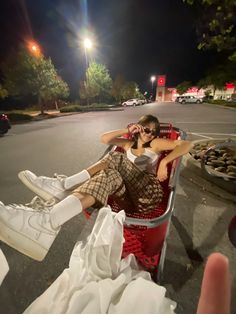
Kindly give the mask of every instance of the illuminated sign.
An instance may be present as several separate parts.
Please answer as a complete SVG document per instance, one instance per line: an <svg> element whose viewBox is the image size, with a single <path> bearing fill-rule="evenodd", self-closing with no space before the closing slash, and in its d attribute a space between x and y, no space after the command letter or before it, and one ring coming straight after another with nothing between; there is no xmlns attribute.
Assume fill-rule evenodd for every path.
<svg viewBox="0 0 236 314"><path fill-rule="evenodd" d="M157 85L160 86L165 86L166 82L166 75L159 75L157 81Z"/></svg>
<svg viewBox="0 0 236 314"><path fill-rule="evenodd" d="M231 89L235 88L235 84L233 83L226 83L225 86L226 89Z"/></svg>

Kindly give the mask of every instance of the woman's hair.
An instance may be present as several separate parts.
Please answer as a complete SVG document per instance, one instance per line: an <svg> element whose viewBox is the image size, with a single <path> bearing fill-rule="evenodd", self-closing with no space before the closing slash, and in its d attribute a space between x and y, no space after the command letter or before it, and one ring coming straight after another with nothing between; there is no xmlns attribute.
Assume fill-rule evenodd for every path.
<svg viewBox="0 0 236 314"><path fill-rule="evenodd" d="M148 124L153 123L155 124L156 134L154 138L156 138L160 133L160 125L159 121L156 116L150 115L145 115L141 117L137 123L143 126L146 126ZM136 149L137 148L137 144L139 133L134 135L134 145L133 143L132 148ZM152 140L148 142L144 144L143 143L143 147L149 147Z"/></svg>

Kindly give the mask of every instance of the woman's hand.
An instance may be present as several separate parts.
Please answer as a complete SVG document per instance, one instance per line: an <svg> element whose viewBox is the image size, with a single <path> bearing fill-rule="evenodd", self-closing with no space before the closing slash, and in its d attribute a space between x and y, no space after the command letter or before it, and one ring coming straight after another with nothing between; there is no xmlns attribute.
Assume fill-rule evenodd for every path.
<svg viewBox="0 0 236 314"><path fill-rule="evenodd" d="M143 127L142 125L137 124L133 124L129 126L128 129L129 133L134 134L141 133L139 132L144 132Z"/></svg>
<svg viewBox="0 0 236 314"><path fill-rule="evenodd" d="M161 182L166 180L168 176L167 163L163 160L162 160L159 165L157 173L157 177L160 182Z"/></svg>

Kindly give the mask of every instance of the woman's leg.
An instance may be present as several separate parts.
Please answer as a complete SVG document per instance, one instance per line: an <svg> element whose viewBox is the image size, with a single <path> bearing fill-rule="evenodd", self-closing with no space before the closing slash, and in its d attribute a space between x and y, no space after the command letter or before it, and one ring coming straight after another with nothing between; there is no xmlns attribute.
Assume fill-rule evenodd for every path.
<svg viewBox="0 0 236 314"><path fill-rule="evenodd" d="M91 178L93 176L97 173L102 170L106 169L108 165L107 164L106 160L102 159L100 160L94 164L90 166L86 169L90 175Z"/></svg>
<svg viewBox="0 0 236 314"><path fill-rule="evenodd" d="M40 197L45 200L50 200L52 197L58 200L62 200L69 195L69 191L74 189L88 180L97 173L102 170L106 168L106 163L102 160L71 176L67 177L57 176L53 178L42 176L37 176L29 170L21 171L18 175L19 179L31 190Z"/></svg>
<svg viewBox="0 0 236 314"><path fill-rule="evenodd" d="M112 152L108 154L102 159L106 162L108 168L116 170L119 173L123 180L129 196L131 200L134 205L134 211L145 212L151 211L156 208L161 201L163 196L163 191L161 186L159 182L155 176L146 172L141 171L136 165L129 160L125 154L115 153L117 152Z"/></svg>

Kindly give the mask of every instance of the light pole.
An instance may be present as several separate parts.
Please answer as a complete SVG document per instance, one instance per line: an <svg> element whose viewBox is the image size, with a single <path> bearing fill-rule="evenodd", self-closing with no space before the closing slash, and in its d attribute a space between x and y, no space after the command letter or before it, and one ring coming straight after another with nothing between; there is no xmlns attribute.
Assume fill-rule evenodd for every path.
<svg viewBox="0 0 236 314"><path fill-rule="evenodd" d="M84 47L84 50L86 62L86 70L88 66L88 61L87 50L90 50L91 49L93 45L91 40L89 38L85 38L83 43Z"/></svg>
<svg viewBox="0 0 236 314"><path fill-rule="evenodd" d="M88 65L88 61L87 50L90 50L91 49L93 45L91 40L89 38L85 38L83 42L84 48L85 57L86 61L86 68L85 72L87 71ZM89 98L88 94L89 86L89 74L87 77L87 84L88 82L87 87L87 105L89 105Z"/></svg>
<svg viewBox="0 0 236 314"><path fill-rule="evenodd" d="M153 84L156 79L156 77L155 76L151 76L152 88L152 92L153 90Z"/></svg>
<svg viewBox="0 0 236 314"><path fill-rule="evenodd" d="M156 77L155 76L151 76L151 80L150 78L152 85L152 98L153 96L153 84L156 79Z"/></svg>

